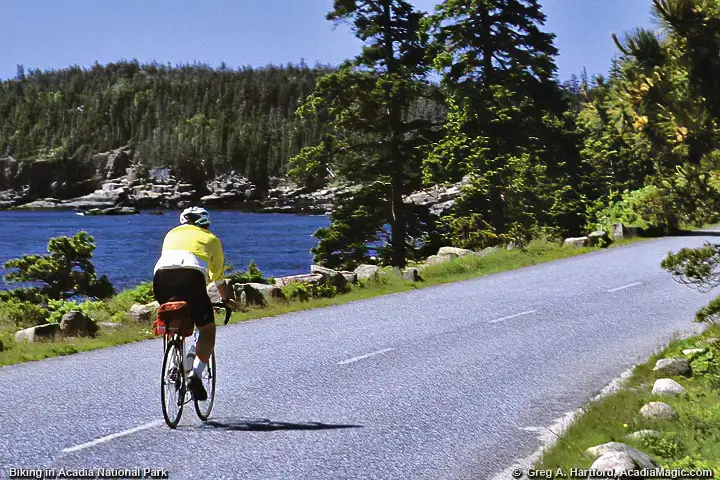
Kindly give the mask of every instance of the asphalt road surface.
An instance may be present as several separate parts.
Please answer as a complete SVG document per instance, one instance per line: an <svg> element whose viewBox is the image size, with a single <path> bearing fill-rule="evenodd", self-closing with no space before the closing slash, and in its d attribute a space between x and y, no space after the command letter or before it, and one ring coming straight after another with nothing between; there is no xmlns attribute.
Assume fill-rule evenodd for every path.
<svg viewBox="0 0 720 480"><path fill-rule="evenodd" d="M555 419L583 404L627 368L644 360L678 331L690 330L693 313L711 298L674 282L658 265L668 251L714 239L713 234L658 239L468 281L219 328L217 344L218 385L215 409L210 422L202 424L190 404L177 431L168 429L162 419L159 389L162 341L154 340L0 369L0 477L9 478L11 468L166 468L171 479L237 478L248 479L487 479L537 449L538 441L531 428L551 425Z"/></svg>

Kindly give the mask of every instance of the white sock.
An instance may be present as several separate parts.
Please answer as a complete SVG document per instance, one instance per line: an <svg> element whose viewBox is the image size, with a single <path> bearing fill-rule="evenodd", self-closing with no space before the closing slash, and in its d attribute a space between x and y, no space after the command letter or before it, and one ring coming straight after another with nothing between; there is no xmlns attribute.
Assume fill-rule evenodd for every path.
<svg viewBox="0 0 720 480"><path fill-rule="evenodd" d="M200 360L199 356L195 356L194 363L194 373L199 377L201 377L206 365L206 363Z"/></svg>

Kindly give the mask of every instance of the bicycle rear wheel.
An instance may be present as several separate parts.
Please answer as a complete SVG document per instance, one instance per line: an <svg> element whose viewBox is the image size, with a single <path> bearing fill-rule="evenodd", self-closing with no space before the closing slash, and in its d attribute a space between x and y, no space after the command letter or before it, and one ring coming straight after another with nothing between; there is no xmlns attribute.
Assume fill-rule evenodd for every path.
<svg viewBox="0 0 720 480"><path fill-rule="evenodd" d="M204 370L202 377L202 381L207 393L207 400L203 401L194 400L195 409L198 416L201 420L206 421L209 417L213 407L216 382L216 364L215 355L213 351Z"/></svg>
<svg viewBox="0 0 720 480"><path fill-rule="evenodd" d="M186 377L184 373L182 353L183 353L182 342L174 339L168 343L165 353L163 364L161 383L161 397L163 413L167 425L171 428L176 428L182 416L186 390Z"/></svg>

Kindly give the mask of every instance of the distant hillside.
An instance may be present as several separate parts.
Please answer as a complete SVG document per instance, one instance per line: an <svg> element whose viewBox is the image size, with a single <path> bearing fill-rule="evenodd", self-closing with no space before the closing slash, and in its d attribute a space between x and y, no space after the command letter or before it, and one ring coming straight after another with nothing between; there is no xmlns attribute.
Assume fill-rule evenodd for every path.
<svg viewBox="0 0 720 480"><path fill-rule="evenodd" d="M11 156L19 160L49 158L86 161L92 154L128 145L135 146L138 160L150 165L171 165L183 170L197 168L203 159L207 173L233 169L262 186L270 176L282 175L286 161L303 146L317 141L322 133L322 126L298 122L294 114L300 101L313 91L316 79L332 67L299 65L232 70L201 65L169 66L157 64L140 64L135 61L117 63L85 69L75 67L54 71L33 70L26 73L20 66L16 79L0 82L0 157Z"/></svg>

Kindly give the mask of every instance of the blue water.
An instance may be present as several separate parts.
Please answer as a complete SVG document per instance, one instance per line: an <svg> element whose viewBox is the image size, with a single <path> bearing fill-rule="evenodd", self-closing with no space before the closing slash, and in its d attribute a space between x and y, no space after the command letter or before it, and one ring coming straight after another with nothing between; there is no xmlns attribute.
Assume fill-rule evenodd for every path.
<svg viewBox="0 0 720 480"><path fill-rule="evenodd" d="M152 279L153 267L160 254L163 238L168 231L178 224L178 213L169 211L164 215L96 216L81 217L74 212L29 212L8 211L0 213L0 267L6 260L27 254L46 253L48 239L62 235L72 236L79 231L85 230L94 237L97 247L92 260L99 274L107 274L117 289L124 289ZM309 272L312 256L309 250L318 243L311 233L329 224L329 218L324 216L306 216L282 214L251 214L234 211L211 211L212 231L221 239L226 260L236 269L245 270L252 259L267 276L282 276ZM8 287L0 278L0 289Z"/></svg>

